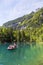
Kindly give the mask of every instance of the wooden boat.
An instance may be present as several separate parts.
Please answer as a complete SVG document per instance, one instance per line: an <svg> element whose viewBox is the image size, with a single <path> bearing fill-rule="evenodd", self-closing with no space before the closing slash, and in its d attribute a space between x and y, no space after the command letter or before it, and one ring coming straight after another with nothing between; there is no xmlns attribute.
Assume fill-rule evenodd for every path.
<svg viewBox="0 0 43 65"><path fill-rule="evenodd" d="M9 45L7 49L10 50L14 49L18 46L14 43L14 45Z"/></svg>

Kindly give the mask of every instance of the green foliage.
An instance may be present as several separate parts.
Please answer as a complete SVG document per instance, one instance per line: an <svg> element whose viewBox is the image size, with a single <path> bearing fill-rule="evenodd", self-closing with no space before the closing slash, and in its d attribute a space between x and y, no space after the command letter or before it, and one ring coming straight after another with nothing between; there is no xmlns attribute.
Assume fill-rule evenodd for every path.
<svg viewBox="0 0 43 65"><path fill-rule="evenodd" d="M27 15L24 16L12 21L11 21L4 24L5 27L0 27L0 40L2 43L3 41L7 41L8 43L9 41L12 42L13 40L16 40L18 42L24 41L24 40L29 42L43 42L43 8L39 9L38 11L35 12L33 12ZM19 23L18 25L16 26L16 29L13 29L13 27L9 28L7 26L9 26L10 24L13 24L13 23ZM23 28L23 26L27 28ZM5 28L6 26L7 28ZM20 22L20 23L19 22ZM15 26L14 26L15 27Z"/></svg>
<svg viewBox="0 0 43 65"><path fill-rule="evenodd" d="M13 33L13 29L9 28L5 28L4 27L0 28L0 41L3 42L12 42L14 38Z"/></svg>

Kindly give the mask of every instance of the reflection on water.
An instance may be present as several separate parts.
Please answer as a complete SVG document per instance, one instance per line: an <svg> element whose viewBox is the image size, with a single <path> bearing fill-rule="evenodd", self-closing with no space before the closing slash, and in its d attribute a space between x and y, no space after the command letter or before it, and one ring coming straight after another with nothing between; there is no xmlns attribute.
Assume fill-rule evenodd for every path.
<svg viewBox="0 0 43 65"><path fill-rule="evenodd" d="M5 65L43 65L43 46L41 45L33 45L35 44L31 45L27 45L29 44L25 45L24 43L21 43L17 49L13 50L7 50L8 44L6 45L0 45L0 64Z"/></svg>

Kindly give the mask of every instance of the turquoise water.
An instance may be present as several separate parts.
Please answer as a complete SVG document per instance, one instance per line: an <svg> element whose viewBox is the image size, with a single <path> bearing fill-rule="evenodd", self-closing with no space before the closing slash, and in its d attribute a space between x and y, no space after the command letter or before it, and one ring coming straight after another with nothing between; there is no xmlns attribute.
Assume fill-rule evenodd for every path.
<svg viewBox="0 0 43 65"><path fill-rule="evenodd" d="M31 46L25 45L21 46L14 50L7 50L8 45L0 45L0 65L43 65L43 45L37 45Z"/></svg>

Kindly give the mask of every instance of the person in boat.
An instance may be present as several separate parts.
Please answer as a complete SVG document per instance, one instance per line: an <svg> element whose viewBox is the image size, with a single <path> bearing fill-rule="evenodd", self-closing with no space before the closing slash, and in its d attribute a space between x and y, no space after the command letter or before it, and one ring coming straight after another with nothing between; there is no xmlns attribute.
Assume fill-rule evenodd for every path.
<svg viewBox="0 0 43 65"><path fill-rule="evenodd" d="M13 45L9 45L7 49L14 49L14 46Z"/></svg>
<svg viewBox="0 0 43 65"><path fill-rule="evenodd" d="M16 44L15 42L13 45L8 45L10 46L6 49L15 49L17 45Z"/></svg>
<svg viewBox="0 0 43 65"><path fill-rule="evenodd" d="M17 46L15 42L14 45L15 48Z"/></svg>

